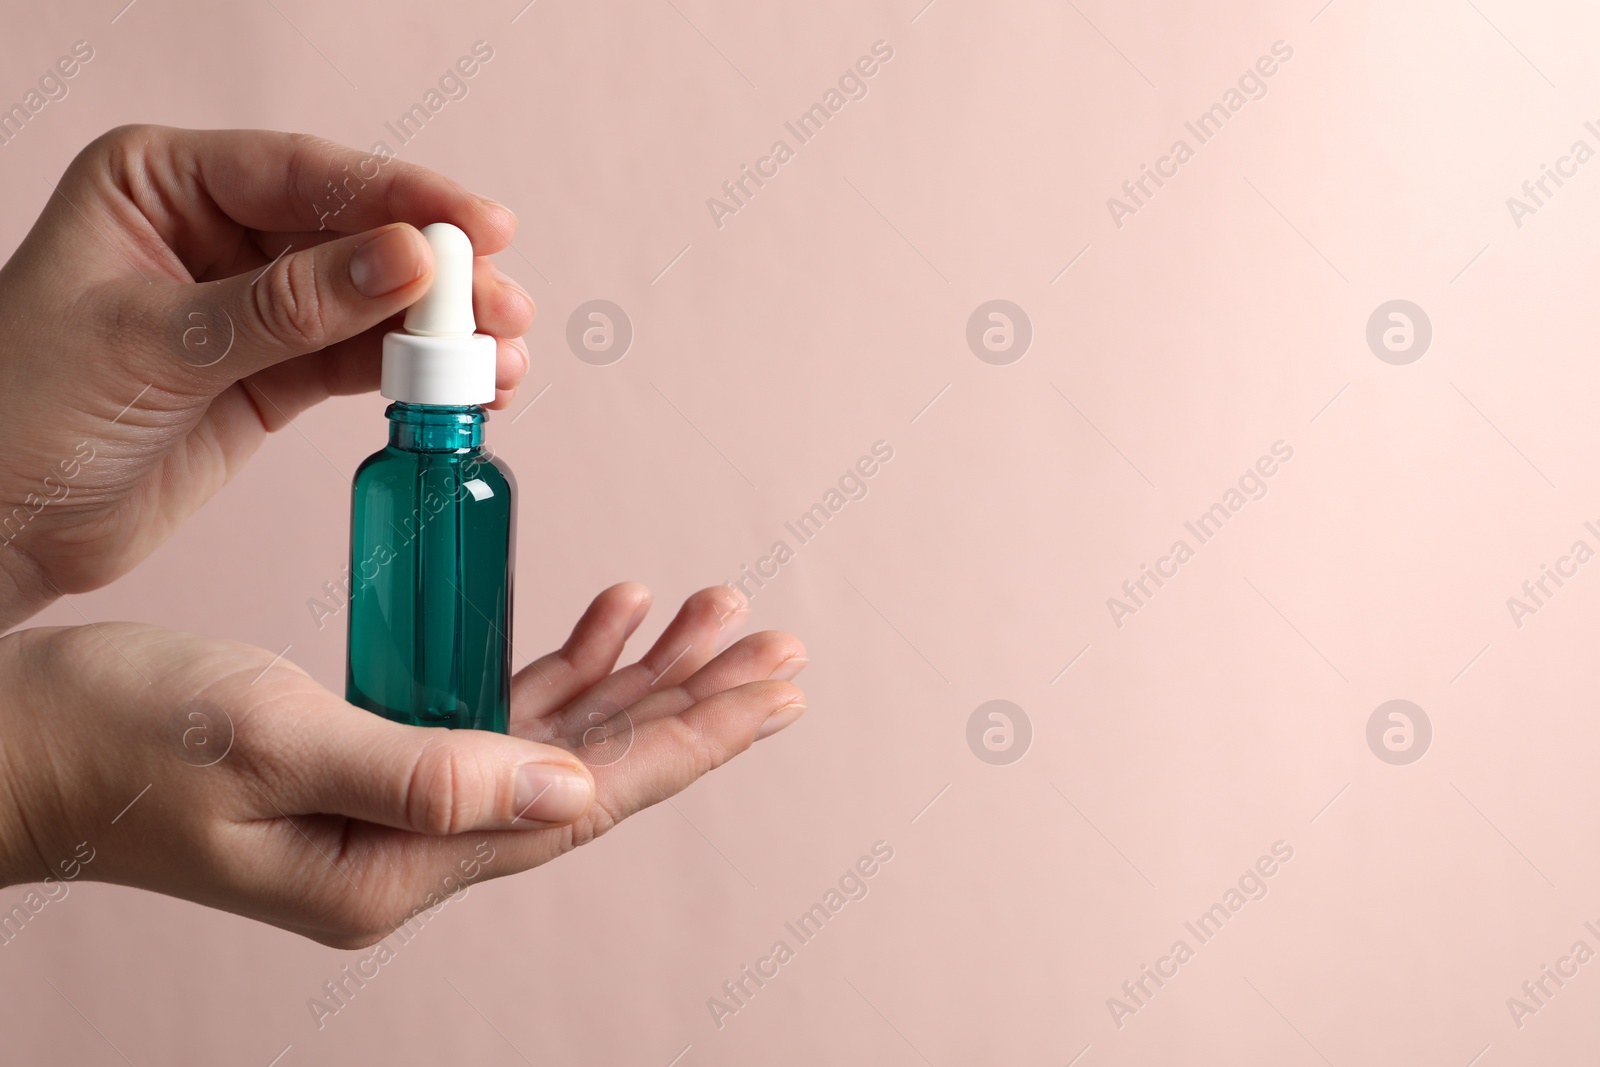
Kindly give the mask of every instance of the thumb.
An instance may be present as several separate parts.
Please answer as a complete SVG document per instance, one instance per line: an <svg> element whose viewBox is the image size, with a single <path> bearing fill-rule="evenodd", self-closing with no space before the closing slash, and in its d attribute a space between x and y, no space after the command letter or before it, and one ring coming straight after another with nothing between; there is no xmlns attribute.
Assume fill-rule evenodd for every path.
<svg viewBox="0 0 1600 1067"><path fill-rule="evenodd" d="M350 705L331 701L313 716L296 717L295 732L302 734L290 742L296 764L294 803L301 813L337 814L423 834L446 835L474 831L548 827L573 822L588 812L594 797L593 779L580 760L564 749L485 731L432 729L402 725Z"/></svg>
<svg viewBox="0 0 1600 1067"><path fill-rule="evenodd" d="M428 242L413 225L397 223L283 255L262 270L188 288L190 300L199 307L220 309L227 323L229 343L202 350L206 358L215 360L208 372L229 383L286 360L315 352L366 331L415 302L431 284L433 264Z"/></svg>

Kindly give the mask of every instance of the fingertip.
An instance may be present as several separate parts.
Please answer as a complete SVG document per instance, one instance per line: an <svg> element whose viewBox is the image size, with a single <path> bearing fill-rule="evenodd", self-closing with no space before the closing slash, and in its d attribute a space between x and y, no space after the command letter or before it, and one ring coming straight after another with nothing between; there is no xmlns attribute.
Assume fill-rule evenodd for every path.
<svg viewBox="0 0 1600 1067"><path fill-rule="evenodd" d="M535 315L535 307L532 299L522 287L506 275L490 259L480 256L475 260L473 290L474 310L479 331L503 338L519 337L530 331Z"/></svg>
<svg viewBox="0 0 1600 1067"><path fill-rule="evenodd" d="M523 285L500 268L498 264L491 260L485 259L491 277L500 285L522 300L528 306L530 317L536 310L536 306L531 296Z"/></svg>
<svg viewBox="0 0 1600 1067"><path fill-rule="evenodd" d="M629 638L642 623L653 605L653 595L649 588L638 582L629 581L617 584L611 588L621 597L631 604L631 612L625 634Z"/></svg>
<svg viewBox="0 0 1600 1067"><path fill-rule="evenodd" d="M378 228L356 238L354 246L349 252L348 270L350 281L357 293L369 299L383 297L420 282L431 274L433 267L431 248L419 230L407 223L400 222Z"/></svg>
<svg viewBox="0 0 1600 1067"><path fill-rule="evenodd" d="M518 219L514 211L506 205L490 198L478 196L479 207L490 219L492 228L505 235L507 245L514 235L518 225Z"/></svg>
<svg viewBox="0 0 1600 1067"><path fill-rule="evenodd" d="M417 254L425 260L427 269L432 270L432 247L421 233L419 228L407 222L398 222L375 228L368 233L375 236L391 233L401 234Z"/></svg>
<svg viewBox="0 0 1600 1067"><path fill-rule="evenodd" d="M412 169L401 173L415 183L405 200L404 217L449 222L460 227L468 235L477 256L491 255L507 248L513 239L518 225L516 214L503 204L470 191L454 179L423 167L413 165Z"/></svg>
<svg viewBox="0 0 1600 1067"><path fill-rule="evenodd" d="M767 717L758 729L753 740L759 741L767 738L791 725L805 714L807 707L802 696L795 700L785 702Z"/></svg>
<svg viewBox="0 0 1600 1067"><path fill-rule="evenodd" d="M776 710L795 703L804 703L806 698L803 690L791 681L780 679L768 679L770 680L750 683L758 688L768 706Z"/></svg>
<svg viewBox="0 0 1600 1067"><path fill-rule="evenodd" d="M553 761L541 760L522 764L514 771L512 828L542 828L574 822L588 813L595 801L595 783L592 775L579 759Z"/></svg>
<svg viewBox="0 0 1600 1067"><path fill-rule="evenodd" d="M526 341L521 336L500 338L497 351L496 385L503 390L513 390L520 385L529 370L531 362Z"/></svg>
<svg viewBox="0 0 1600 1067"><path fill-rule="evenodd" d="M624 598L633 601L648 601L654 598L651 591L644 583L633 580L626 580L614 584L602 592L601 596Z"/></svg>
<svg viewBox="0 0 1600 1067"><path fill-rule="evenodd" d="M517 218L511 210L498 202L459 190L465 195L464 217L457 222L467 232L476 253L481 256L497 253L510 246L517 229Z"/></svg>
<svg viewBox="0 0 1600 1067"><path fill-rule="evenodd" d="M749 598L736 586L731 584L709 587L704 593L714 603L720 624L726 627L731 620L747 614L750 608Z"/></svg>

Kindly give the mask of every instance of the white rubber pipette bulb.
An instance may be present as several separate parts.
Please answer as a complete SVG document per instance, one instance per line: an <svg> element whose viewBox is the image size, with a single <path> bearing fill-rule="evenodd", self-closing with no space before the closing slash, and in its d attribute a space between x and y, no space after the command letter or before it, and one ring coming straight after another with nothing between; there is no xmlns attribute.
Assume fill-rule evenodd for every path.
<svg viewBox="0 0 1600 1067"><path fill-rule="evenodd" d="M420 231L430 245L434 262L434 279L427 293L408 309L404 322L405 331L415 335L442 337L468 337L476 331L476 325L472 307L473 249L468 236L455 225L440 222L425 226Z"/></svg>

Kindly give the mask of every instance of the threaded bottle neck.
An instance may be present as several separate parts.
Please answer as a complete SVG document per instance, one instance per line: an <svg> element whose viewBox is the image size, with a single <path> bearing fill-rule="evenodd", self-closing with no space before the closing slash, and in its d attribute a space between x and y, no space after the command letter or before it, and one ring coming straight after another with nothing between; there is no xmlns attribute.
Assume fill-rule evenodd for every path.
<svg viewBox="0 0 1600 1067"><path fill-rule="evenodd" d="M476 405L453 406L420 405L395 402L385 411L390 423L389 445L399 449L416 452L451 452L480 448L483 442L483 426L487 416L483 408Z"/></svg>

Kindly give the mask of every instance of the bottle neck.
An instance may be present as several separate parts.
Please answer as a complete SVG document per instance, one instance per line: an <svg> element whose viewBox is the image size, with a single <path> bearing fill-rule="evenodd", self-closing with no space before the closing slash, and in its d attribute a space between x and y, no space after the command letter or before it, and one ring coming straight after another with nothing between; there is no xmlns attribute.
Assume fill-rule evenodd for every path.
<svg viewBox="0 0 1600 1067"><path fill-rule="evenodd" d="M483 427L487 416L481 405L450 406L422 405L396 402L388 407L386 414L390 422L389 443L391 447L414 452L455 452L480 448L483 443Z"/></svg>

